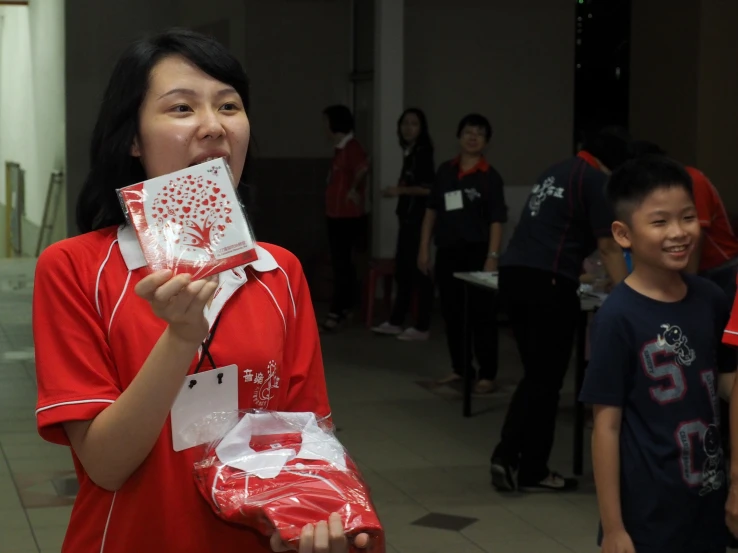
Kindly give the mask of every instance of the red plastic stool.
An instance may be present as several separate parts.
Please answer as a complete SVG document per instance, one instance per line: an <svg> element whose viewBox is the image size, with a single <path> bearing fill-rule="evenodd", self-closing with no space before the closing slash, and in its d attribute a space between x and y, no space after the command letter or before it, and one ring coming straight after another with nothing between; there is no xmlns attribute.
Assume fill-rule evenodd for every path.
<svg viewBox="0 0 738 553"><path fill-rule="evenodd" d="M382 299L386 310L390 313L392 306L392 294L394 277L395 265L394 259L389 259L375 258L370 261L368 278L364 298L364 308L366 325L369 329L373 324L374 318L374 308L376 300L376 290L378 281L383 278L383 295Z"/></svg>

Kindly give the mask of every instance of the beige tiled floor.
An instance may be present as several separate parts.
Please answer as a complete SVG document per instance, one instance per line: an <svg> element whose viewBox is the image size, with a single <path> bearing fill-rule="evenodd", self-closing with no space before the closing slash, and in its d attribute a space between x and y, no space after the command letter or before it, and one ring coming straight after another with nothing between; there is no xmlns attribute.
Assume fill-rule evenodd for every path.
<svg viewBox="0 0 738 553"><path fill-rule="evenodd" d="M585 475L580 492L564 496L538 495L499 496L489 485L488 456L498 435L508 395L475 400L475 410L484 412L468 420L461 417L460 398L436 396L416 383L442 375L449 369L439 321L430 343L408 343L374 337L358 327L322 340L334 415L340 431L339 437L357 460L373 490L375 500L387 530L390 553L568 553L596 552L597 511L590 475ZM32 264L0 262L0 553L58 553L71 510L67 500L59 497L50 479L66 475L72 468L69 450L44 443L35 433L34 416L35 389L30 318ZM553 468L567 473L571 467L571 408L563 408L552 463ZM459 532L416 526L411 523L432 512L479 519ZM510 339L502 336L501 378L513 383L520 370ZM573 401L570 382L561 402L567 407Z"/></svg>

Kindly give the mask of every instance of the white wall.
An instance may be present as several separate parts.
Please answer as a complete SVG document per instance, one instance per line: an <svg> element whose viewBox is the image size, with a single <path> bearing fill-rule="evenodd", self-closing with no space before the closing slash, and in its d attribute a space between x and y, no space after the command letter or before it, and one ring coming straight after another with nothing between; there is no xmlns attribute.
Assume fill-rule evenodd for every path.
<svg viewBox="0 0 738 553"><path fill-rule="evenodd" d="M245 66L252 82L252 128L257 140L259 157L330 157L333 148L326 142L322 119L322 111L328 104L349 102L350 44L350 0L246 0L246 53Z"/></svg>
<svg viewBox="0 0 738 553"><path fill-rule="evenodd" d="M36 150L37 156L35 198L27 197L27 216L31 222L39 224L43 216L43 209L51 173L56 170L64 170L66 151L65 137L64 20L64 0L29 0L29 14L34 102ZM63 221L63 212L61 208L56 221Z"/></svg>
<svg viewBox="0 0 738 553"><path fill-rule="evenodd" d="M25 6L0 7L0 15L2 19L2 37L0 43L0 203L5 204L5 162L19 162L25 171L27 213L36 220L41 221L35 208L40 194L38 183L38 155L36 137L36 107L38 103L36 98L32 67L31 38L29 20L29 8Z"/></svg>
<svg viewBox="0 0 738 553"><path fill-rule="evenodd" d="M64 167L64 36L63 0L31 0L29 6L8 6L0 8L3 21L0 43L0 163L0 202L5 202L5 161L19 162L25 171L25 196L26 217L33 225L40 226L51 171ZM24 250L35 249L35 236L24 235Z"/></svg>

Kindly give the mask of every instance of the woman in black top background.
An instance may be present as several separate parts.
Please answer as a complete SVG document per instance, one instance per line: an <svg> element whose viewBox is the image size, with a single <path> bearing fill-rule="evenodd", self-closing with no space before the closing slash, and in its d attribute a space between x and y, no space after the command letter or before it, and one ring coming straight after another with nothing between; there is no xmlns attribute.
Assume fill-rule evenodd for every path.
<svg viewBox="0 0 738 553"><path fill-rule="evenodd" d="M398 197L396 213L399 220L399 229L395 265L395 276L398 288L390 320L374 327L373 331L380 334L395 335L402 340L428 340L434 291L433 282L429 276L420 272L416 262L420 240L422 223L429 194L435 178L434 152L426 117L422 109L410 108L405 110L398 120L397 131L400 144L404 152L403 166L398 185L384 189L384 196L390 198ZM414 293L417 293L417 319L414 326L403 331L402 326L413 301Z"/></svg>

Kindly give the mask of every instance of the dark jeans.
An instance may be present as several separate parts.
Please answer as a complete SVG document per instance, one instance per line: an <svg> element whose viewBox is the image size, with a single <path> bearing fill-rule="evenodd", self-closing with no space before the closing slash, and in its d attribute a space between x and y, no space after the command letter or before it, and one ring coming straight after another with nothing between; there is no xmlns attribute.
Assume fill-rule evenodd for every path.
<svg viewBox="0 0 738 553"><path fill-rule="evenodd" d="M569 365L581 305L577 293L578 283L545 271L521 267L502 267L499 276L499 291L510 320L523 366L523 376L511 400L501 434L501 441L492 455L519 470L518 483L531 485L547 477L549 473L548 462L553 443L561 388Z"/></svg>
<svg viewBox="0 0 738 553"><path fill-rule="evenodd" d="M414 327L421 332L429 329L433 301L434 287L432 279L417 268L417 261L420 243L421 228L420 223L412 222L401 222L398 235L395 264L395 279L397 283L397 293L389 323L398 326L402 326L416 294L417 294L417 319Z"/></svg>
<svg viewBox="0 0 738 553"><path fill-rule="evenodd" d="M498 363L498 347L496 294L490 290L483 290L470 286L468 301L469 326L468 341L464 344L464 283L452 275L456 272L480 271L484 269L488 248L487 244L466 244L458 246L437 249L435 273L439 289L443 317L445 323L448 346L454 372L463 376L464 362L472 372L473 351L479 366L479 379L493 380L497 377Z"/></svg>
<svg viewBox="0 0 738 553"><path fill-rule="evenodd" d="M352 255L354 251L358 246L366 230L366 216L351 218L327 218L328 237L333 274L333 297L330 312L340 315L353 308L358 294L358 285L357 274Z"/></svg>

